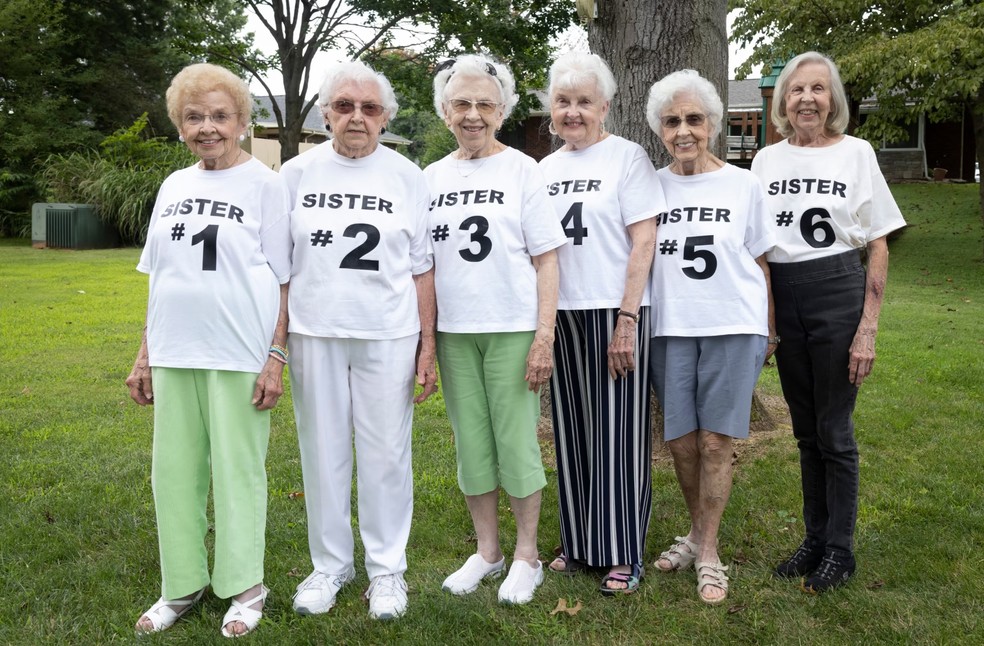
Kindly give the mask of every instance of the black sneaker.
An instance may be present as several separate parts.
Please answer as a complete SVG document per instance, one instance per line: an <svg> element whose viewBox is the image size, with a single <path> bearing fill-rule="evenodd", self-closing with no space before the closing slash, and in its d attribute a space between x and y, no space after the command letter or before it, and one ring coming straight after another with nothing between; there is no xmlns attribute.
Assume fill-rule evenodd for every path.
<svg viewBox="0 0 984 646"><path fill-rule="evenodd" d="M808 542L804 541L789 558L777 565L774 571L775 576L783 578L797 578L811 574L821 563L824 557L825 549Z"/></svg>
<svg viewBox="0 0 984 646"><path fill-rule="evenodd" d="M819 594L844 585L854 573L856 569L856 562L853 556L845 552L828 551L824 556L819 566L805 580L802 584L803 591L812 594Z"/></svg>

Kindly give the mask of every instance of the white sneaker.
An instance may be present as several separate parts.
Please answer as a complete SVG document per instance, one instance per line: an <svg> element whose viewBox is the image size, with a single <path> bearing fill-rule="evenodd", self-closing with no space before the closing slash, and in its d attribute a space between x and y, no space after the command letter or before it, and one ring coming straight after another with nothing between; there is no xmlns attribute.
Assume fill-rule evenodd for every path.
<svg viewBox="0 0 984 646"><path fill-rule="evenodd" d="M505 559L503 558L493 563L487 562L481 555L476 553L469 557L461 568L447 577L443 583L442 588L450 593L461 596L474 592L478 587L481 581L486 578L496 578L502 575L505 568Z"/></svg>
<svg viewBox="0 0 984 646"><path fill-rule="evenodd" d="M326 613L335 605L337 593L344 585L355 578L354 568L350 567L347 571L340 574L328 574L316 570L297 586L296 592L293 598L293 608L298 614L307 615Z"/></svg>
<svg viewBox="0 0 984 646"><path fill-rule="evenodd" d="M371 581L365 596L369 599L369 615L376 619L394 619L405 613L407 606L407 587L402 574L391 574L374 577Z"/></svg>
<svg viewBox="0 0 984 646"><path fill-rule="evenodd" d="M536 569L529 565L526 561L516 560L510 568L508 576L499 588L498 597L500 603L517 605L527 603L532 600L534 592L543 582L544 576L542 564L538 561Z"/></svg>

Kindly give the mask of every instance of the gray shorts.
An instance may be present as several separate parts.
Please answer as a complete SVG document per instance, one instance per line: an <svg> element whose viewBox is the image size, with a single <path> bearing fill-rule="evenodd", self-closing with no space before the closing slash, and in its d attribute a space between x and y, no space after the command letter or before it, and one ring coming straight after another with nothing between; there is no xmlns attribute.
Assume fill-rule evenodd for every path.
<svg viewBox="0 0 984 646"><path fill-rule="evenodd" d="M740 439L748 438L752 394L763 364L767 348L767 337L751 334L705 337L653 337L650 350L650 362L652 382L664 412L664 441L674 440L696 430L701 429Z"/></svg>

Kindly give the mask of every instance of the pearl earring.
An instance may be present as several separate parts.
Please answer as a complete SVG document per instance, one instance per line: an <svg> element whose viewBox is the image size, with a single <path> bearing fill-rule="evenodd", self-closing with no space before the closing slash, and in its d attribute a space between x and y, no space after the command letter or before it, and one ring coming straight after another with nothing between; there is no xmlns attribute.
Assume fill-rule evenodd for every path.
<svg viewBox="0 0 984 646"><path fill-rule="evenodd" d="M239 141L241 142L245 141L245 137L246 138L245 134L240 134L238 138Z"/></svg>
<svg viewBox="0 0 984 646"><path fill-rule="evenodd" d="M184 139L183 135L179 135L178 139L180 141L178 142L184 143L185 141L185 137Z"/></svg>

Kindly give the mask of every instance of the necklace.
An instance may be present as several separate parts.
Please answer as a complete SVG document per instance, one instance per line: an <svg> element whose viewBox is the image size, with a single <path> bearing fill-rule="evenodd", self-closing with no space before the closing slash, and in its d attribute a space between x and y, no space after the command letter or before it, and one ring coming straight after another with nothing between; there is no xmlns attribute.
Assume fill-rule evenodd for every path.
<svg viewBox="0 0 984 646"><path fill-rule="evenodd" d="M466 160L456 159L455 167L460 177L467 178L473 175L479 171L485 164L488 161L489 157L487 156L482 158L481 162L476 165L472 168L470 172L466 173L462 173L462 166L461 162ZM472 159L467 161L476 161Z"/></svg>
<svg viewBox="0 0 984 646"><path fill-rule="evenodd" d="M226 170L235 166L238 164L240 159L245 151L240 147L238 154L228 166L224 168L220 169L214 169L216 168L209 169L206 164L204 159L200 162L199 167L205 170Z"/></svg>

